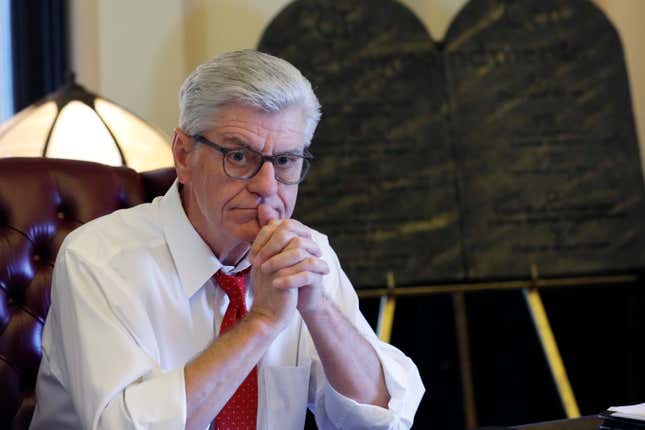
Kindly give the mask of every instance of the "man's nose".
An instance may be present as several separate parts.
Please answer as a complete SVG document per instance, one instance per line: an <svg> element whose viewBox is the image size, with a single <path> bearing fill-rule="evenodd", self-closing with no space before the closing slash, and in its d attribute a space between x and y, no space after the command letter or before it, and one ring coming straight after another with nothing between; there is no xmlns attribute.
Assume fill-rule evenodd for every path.
<svg viewBox="0 0 645 430"><path fill-rule="evenodd" d="M275 178L275 170L271 161L265 160L257 174L253 178L249 179L248 184L249 190L260 195L265 196L271 195L277 193L278 188L278 184Z"/></svg>

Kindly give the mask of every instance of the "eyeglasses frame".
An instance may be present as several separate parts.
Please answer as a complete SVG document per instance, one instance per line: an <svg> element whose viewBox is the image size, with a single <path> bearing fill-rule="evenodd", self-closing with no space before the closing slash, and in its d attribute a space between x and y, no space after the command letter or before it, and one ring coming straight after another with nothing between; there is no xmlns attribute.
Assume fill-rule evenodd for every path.
<svg viewBox="0 0 645 430"><path fill-rule="evenodd" d="M222 161L222 167L225 174L230 178L240 180L247 180L256 176L261 169L265 162L271 162L274 168L274 177L276 181L286 185L296 185L302 182L305 178L308 172L310 165L314 159L314 156L305 147L303 154L283 153L269 156L261 153L260 152L245 146L241 148L227 148L219 145L200 134L195 134L197 135L190 136L195 142L200 143L219 151L223 154ZM247 176L239 177L230 175L227 171L225 166L227 153L238 151L242 149L258 155L260 157L261 161L253 172ZM308 162L307 164L302 164L307 166L301 174L299 180L296 182L286 182L279 178L275 166L275 159L285 155L296 156L302 158Z"/></svg>

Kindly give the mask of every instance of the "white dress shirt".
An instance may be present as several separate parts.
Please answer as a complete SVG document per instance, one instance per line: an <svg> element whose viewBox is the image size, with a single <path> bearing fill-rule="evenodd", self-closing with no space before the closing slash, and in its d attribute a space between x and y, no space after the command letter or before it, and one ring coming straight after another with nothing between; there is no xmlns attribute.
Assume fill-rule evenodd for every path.
<svg viewBox="0 0 645 430"><path fill-rule="evenodd" d="M250 265L246 260L235 268L224 268L195 230L183 211L176 182L164 197L157 198L151 203L116 212L88 223L69 234L60 250L54 270L51 303L42 338L43 355L37 382L37 404L30 429L184 429L186 421L184 366L215 341L228 303L227 295L210 279L217 270L238 271ZM331 270L324 278L324 292L375 348L383 367L386 385L391 398L387 409L358 403L336 392L328 382L308 330L297 311L287 327L270 346L258 364L258 429L303 429L307 406L313 411L320 429L409 429L424 390L417 368L411 360L394 347L379 341L359 310L357 296L324 235L314 231L314 238ZM254 293L249 287L246 300L250 308Z"/></svg>

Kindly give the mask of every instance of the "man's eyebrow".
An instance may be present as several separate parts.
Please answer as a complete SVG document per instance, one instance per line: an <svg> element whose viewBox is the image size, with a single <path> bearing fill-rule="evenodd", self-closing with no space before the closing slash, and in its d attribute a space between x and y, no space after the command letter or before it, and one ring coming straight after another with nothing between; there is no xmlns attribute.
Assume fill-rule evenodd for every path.
<svg viewBox="0 0 645 430"><path fill-rule="evenodd" d="M301 156L305 154L306 152L306 148L293 148L295 149L290 149L283 151L280 152L274 155L282 155L280 154L289 155L297 155Z"/></svg>
<svg viewBox="0 0 645 430"><path fill-rule="evenodd" d="M225 136L221 141L221 143L229 145L233 145L242 148L248 149L252 151L259 152L243 139L235 136ZM292 155L302 155L306 152L307 148L305 147L295 147L297 148L288 149L275 154L273 155L279 155L283 154Z"/></svg>
<svg viewBox="0 0 645 430"><path fill-rule="evenodd" d="M224 137L222 141L222 143L224 143L233 145L249 149L252 149L248 143L242 139L237 137L233 137L232 136L228 137Z"/></svg>

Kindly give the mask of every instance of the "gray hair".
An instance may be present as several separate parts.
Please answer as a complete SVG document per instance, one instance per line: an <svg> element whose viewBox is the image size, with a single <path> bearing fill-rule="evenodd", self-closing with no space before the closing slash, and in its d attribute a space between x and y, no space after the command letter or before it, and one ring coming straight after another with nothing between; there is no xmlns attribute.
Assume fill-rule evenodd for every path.
<svg viewBox="0 0 645 430"><path fill-rule="evenodd" d="M212 128L218 109L226 104L237 103L258 108L266 112L277 112L294 105L302 107L306 121L305 128L305 146L309 145L320 118L320 104L309 82L296 67L284 60L267 54L252 50L240 50L226 53L211 59L197 67L184 82L180 90L179 99L180 116L179 121L180 127L189 135L201 134Z"/></svg>

